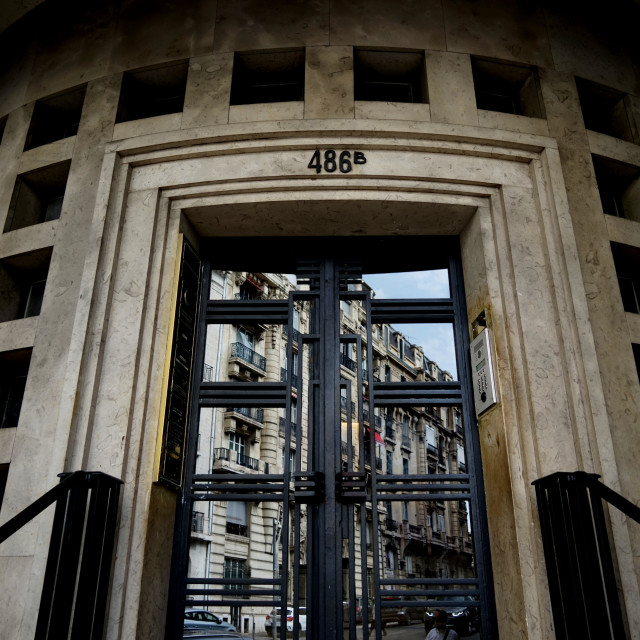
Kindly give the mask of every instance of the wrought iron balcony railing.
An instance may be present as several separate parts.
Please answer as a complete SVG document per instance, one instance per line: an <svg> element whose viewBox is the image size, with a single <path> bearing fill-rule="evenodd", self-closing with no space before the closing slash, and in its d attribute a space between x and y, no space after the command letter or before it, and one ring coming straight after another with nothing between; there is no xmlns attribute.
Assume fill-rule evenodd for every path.
<svg viewBox="0 0 640 640"><path fill-rule="evenodd" d="M281 372L280 381L283 382L287 382L288 369L284 368L281 368ZM292 374L292 386L295 388L299 387L298 386L298 378L297 374L293 373Z"/></svg>
<svg viewBox="0 0 640 640"><path fill-rule="evenodd" d="M292 435L295 435L297 431L297 426L294 422L288 421L283 417L279 417L279 432L285 435L287 426L290 430Z"/></svg>
<svg viewBox="0 0 640 640"><path fill-rule="evenodd" d="M386 529L390 531L398 531L399 527L399 523L395 520L390 518L386 518L385 523Z"/></svg>
<svg viewBox="0 0 640 640"><path fill-rule="evenodd" d="M254 366L263 371L266 371L266 357L259 355L252 349L241 343L231 343L231 357L237 358L246 362Z"/></svg>
<svg viewBox="0 0 640 640"><path fill-rule="evenodd" d="M239 414L257 423L264 424L264 408L238 407L228 407L227 411Z"/></svg>
<svg viewBox="0 0 640 640"><path fill-rule="evenodd" d="M354 372L357 370L357 363L352 359L342 352L340 355L340 364L345 367Z"/></svg>
<svg viewBox="0 0 640 640"><path fill-rule="evenodd" d="M226 533L240 536L244 537L248 537L248 526L246 525L236 523L227 521L226 524Z"/></svg>
<svg viewBox="0 0 640 640"><path fill-rule="evenodd" d="M288 325L283 325L283 335L288 336L290 334L294 342L298 343L300 340L300 332L296 329L289 329Z"/></svg>
<svg viewBox="0 0 640 640"><path fill-rule="evenodd" d="M191 531L194 533L203 533L204 529L204 513L196 511L192 512Z"/></svg>
<svg viewBox="0 0 640 640"><path fill-rule="evenodd" d="M259 471L263 470L265 474L269 472L269 467L268 463L264 463L260 460L239 452L226 448L216 448L214 451L214 461L221 461L230 462L254 471Z"/></svg>

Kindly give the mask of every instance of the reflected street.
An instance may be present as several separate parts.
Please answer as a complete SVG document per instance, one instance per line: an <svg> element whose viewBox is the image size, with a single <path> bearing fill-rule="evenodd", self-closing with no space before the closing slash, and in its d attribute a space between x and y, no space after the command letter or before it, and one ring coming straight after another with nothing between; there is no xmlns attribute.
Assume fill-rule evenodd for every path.
<svg viewBox="0 0 640 640"><path fill-rule="evenodd" d="M391 625L387 626L387 635L382 634L382 638L403 638L403 640L424 640L426 635L423 625L414 624L409 626ZM461 640L480 640L481 636L479 632L475 632L470 635L461 637ZM272 638L271 634L265 632L255 634L255 638ZM357 639L363 638L362 629L360 626L357 631ZM301 638L306 638L306 634L303 631L300 635ZM369 638L373 640L375 634L370 634ZM349 636L345 633L344 639L347 640ZM292 637L292 634L287 634L287 638Z"/></svg>

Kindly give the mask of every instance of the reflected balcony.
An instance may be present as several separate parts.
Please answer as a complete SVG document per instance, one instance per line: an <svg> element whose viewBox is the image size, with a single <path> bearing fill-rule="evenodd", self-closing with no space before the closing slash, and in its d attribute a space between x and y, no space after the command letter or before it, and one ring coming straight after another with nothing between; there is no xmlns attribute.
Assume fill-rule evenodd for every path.
<svg viewBox="0 0 640 640"><path fill-rule="evenodd" d="M280 373L280 381L283 382L287 382L288 370L285 368L281 368ZM298 387L298 377L294 372L292 375L292 387L295 389L299 388Z"/></svg>
<svg viewBox="0 0 640 640"><path fill-rule="evenodd" d="M257 377L264 377L266 373L266 358L245 345L236 342L231 344L231 348L228 373L229 377L247 380Z"/></svg>
<svg viewBox="0 0 640 640"><path fill-rule="evenodd" d="M292 436L295 436L297 432L297 426L294 422L288 421L282 416L279 419L279 433L283 436L286 432L287 427L290 431Z"/></svg>
<svg viewBox="0 0 640 640"><path fill-rule="evenodd" d="M224 433L241 433L244 435L254 435L256 430L261 430L264 426L264 409L260 408L242 407L230 407L225 409L224 418Z"/></svg>
<svg viewBox="0 0 640 640"><path fill-rule="evenodd" d="M212 472L223 471L228 471L240 473L246 473L248 470L256 473L269 473L269 464L245 454L226 448L216 448L214 451L214 459Z"/></svg>

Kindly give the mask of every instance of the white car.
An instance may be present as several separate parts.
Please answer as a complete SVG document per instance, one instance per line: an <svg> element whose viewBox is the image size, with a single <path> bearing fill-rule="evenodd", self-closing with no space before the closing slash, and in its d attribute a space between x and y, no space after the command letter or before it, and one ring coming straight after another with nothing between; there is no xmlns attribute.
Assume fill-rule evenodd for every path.
<svg viewBox="0 0 640 640"><path fill-rule="evenodd" d="M233 625L222 620L217 616L209 611L197 609L186 609L184 615L184 623L183 625L185 629L198 629L209 630L213 629L221 631L237 631Z"/></svg>
<svg viewBox="0 0 640 640"><path fill-rule="evenodd" d="M266 615L265 622L265 630L271 631L275 623L276 629L280 629L281 624L280 619L280 608L276 608ZM298 628L302 631L306 631L306 607L300 607L298 611ZM287 607L286 612L286 624L287 631L293 631L294 619L294 612L293 607Z"/></svg>

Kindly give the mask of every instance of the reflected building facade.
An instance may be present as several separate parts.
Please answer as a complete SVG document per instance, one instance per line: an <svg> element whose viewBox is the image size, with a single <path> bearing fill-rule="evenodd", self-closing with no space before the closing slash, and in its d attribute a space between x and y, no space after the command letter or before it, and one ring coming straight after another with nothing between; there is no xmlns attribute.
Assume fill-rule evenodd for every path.
<svg viewBox="0 0 640 640"><path fill-rule="evenodd" d="M425 354L424 349L388 323L373 326L372 364L367 363L367 316L361 300L342 301L340 310L341 334L360 336L362 353L356 354L356 342L341 342L340 354L342 442L341 453L345 470L350 455L354 471L401 476L467 474L462 414L459 407L402 407L369 409L369 374L374 382L448 382L455 378ZM302 472L308 468L308 402L301 392L308 387L310 355L299 336L309 332L308 303L296 304L293 325L208 325L202 379L206 381L284 382L289 374L287 343L293 341L291 418L287 419L284 409L246 407L200 408L196 473L283 474L286 456L292 480L297 458ZM368 597L375 595L374 572L383 578L427 578L462 579L474 577L474 550L468 501L423 500L402 502L380 501L375 526L370 505L355 508L355 558L358 565L366 554ZM270 578L282 572L282 506L272 502L196 501L192 515L189 561L189 576L204 578ZM210 300L287 299L296 288L291 278L282 274L211 271ZM248 598L246 607L211 607L212 611L246 632L255 627L262 632L268 608L253 606ZM306 564L299 565L299 605L306 606ZM306 519L302 506L300 562L305 563ZM363 386L362 430L358 424L356 384ZM348 599L348 552L345 542L343 598ZM361 528L358 509L367 509L365 530ZM293 543L287 560L291 575L295 561ZM362 577L357 578L356 598L362 600ZM364 436L364 457L359 457L358 435ZM357 288L372 291L365 278ZM288 455L286 449L285 431L290 430ZM289 585L288 602L293 599L293 587ZM374 563L373 540L378 547ZM296 378L302 370L302 385Z"/></svg>

